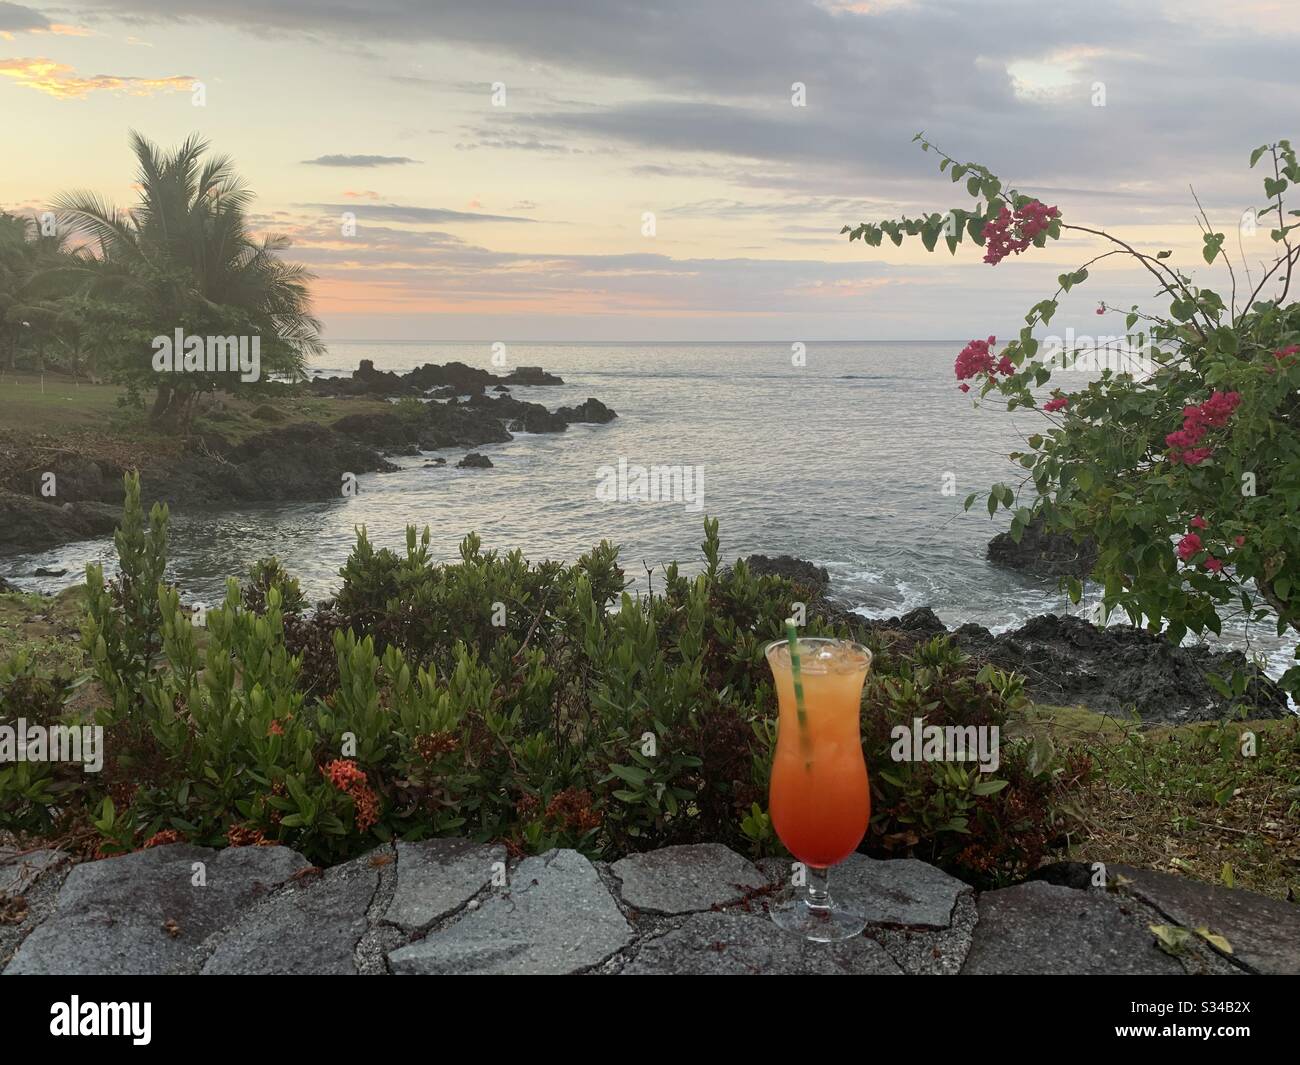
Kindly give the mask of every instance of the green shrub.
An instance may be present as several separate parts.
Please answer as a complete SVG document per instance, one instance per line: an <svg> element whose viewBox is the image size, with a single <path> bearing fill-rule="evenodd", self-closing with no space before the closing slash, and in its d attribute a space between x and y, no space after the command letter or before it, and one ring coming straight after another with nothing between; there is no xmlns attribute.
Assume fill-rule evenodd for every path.
<svg viewBox="0 0 1300 1065"><path fill-rule="evenodd" d="M29 794L24 814L0 813L0 827L35 829L34 811L94 828L104 854L176 838L207 845L284 842L321 863L354 855L382 840L455 834L504 841L520 852L568 846L608 857L672 843L720 841L758 853L782 853L764 811L775 732L775 701L762 646L780 636L802 593L787 581L721 565L717 522L705 520L704 572L690 578L670 564L652 595L627 595L616 546L603 542L572 565L483 550L477 535L466 536L456 564L436 565L428 558L429 534L408 529L405 557L373 546L361 529L335 601L306 616L297 585L272 558L256 563L245 590L232 578L223 604L207 612L204 640L175 590L164 584L167 513L155 507L146 528L136 481L128 477L118 579L106 585L99 567L88 567L85 642L106 699L98 714L110 748L102 774L72 776L70 792ZM878 853L914 853L996 882L1033 862L1054 833L1054 774L1046 757L1004 753L1003 786L995 790L951 767L894 767L880 730L920 712L937 721L1001 722L1020 698L1019 681L970 664L940 640L906 656L881 649L864 701L864 741L877 807L867 844ZM804 629L810 635L855 635L844 622L811 612ZM0 685L6 716L15 708L12 683Z"/></svg>

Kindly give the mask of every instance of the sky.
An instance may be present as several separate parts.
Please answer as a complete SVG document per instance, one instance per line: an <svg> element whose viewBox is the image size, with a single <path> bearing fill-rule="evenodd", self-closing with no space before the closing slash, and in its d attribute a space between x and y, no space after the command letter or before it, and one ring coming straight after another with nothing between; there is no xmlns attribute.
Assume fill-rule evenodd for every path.
<svg viewBox="0 0 1300 1065"><path fill-rule="evenodd" d="M1300 4L1292 0L859 0L371 0L98 0L89 4L0 3L0 105L6 148L0 171L0 210L38 213L57 193L87 188L124 207L134 199L130 129L170 147L195 131L232 158L256 194L256 227L292 238L290 256L315 272L314 302L329 339L561 341L776 341L946 339L1016 333L1026 311L1101 248L1077 235L990 267L970 242L954 255L846 242L841 226L971 204L911 138L919 131L956 158L984 163L1013 187L1059 207L1066 221L1107 229L1148 250L1169 248L1199 283L1225 287L1227 277L1202 263L1192 188L1228 244L1254 270L1270 251L1267 230L1239 236L1240 216L1263 196L1247 157L1261 143L1300 135ZM1156 306L1146 273L1109 260L1066 299L1053 325L1100 332L1097 304Z"/></svg>

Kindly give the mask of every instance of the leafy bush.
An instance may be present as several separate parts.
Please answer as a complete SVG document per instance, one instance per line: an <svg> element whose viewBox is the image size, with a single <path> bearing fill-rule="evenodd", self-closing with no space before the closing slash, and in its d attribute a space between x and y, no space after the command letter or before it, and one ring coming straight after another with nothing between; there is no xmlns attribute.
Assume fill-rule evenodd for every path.
<svg viewBox="0 0 1300 1065"><path fill-rule="evenodd" d="M693 578L668 565L660 589L640 599L627 594L615 547L603 542L572 565L483 550L476 535L465 538L457 564L435 565L428 558L429 534L408 530L405 557L373 547L361 529L337 598L309 616L288 611L301 605L297 585L272 558L257 562L244 589L234 579L201 630L164 582L167 512L157 506L145 524L136 478L127 477L124 519L117 540L122 572L111 584L91 565L84 639L106 697L98 716L109 748L102 774L69 774L72 791L54 796L2 772L0 799L25 794L24 814L1 814L3 827L37 828L34 811L47 803L53 820L92 832L103 854L175 839L208 845L284 842L322 863L344 858L382 841L454 834L506 841L519 852L569 846L606 857L672 843L720 841L761 853L781 853L764 811L775 732L775 701L762 646L780 635L801 593L787 581L721 565L717 522L705 520L704 572ZM864 737L878 805L868 844L882 854L915 852L993 882L1031 865L1054 833L1056 775L1046 756L1006 756L998 787L951 767L899 767L889 760L888 724L917 713L938 721L1001 722L1020 697L1018 680L974 666L940 640L907 656L878 645L878 668L864 699ZM846 622L812 613L804 630L811 635L855 635ZM6 716L19 707L17 681L0 682Z"/></svg>
<svg viewBox="0 0 1300 1065"><path fill-rule="evenodd" d="M1022 677L1003 673L989 665L977 666L942 637L934 639L897 664L894 673L874 675L865 694L864 739L868 752L876 757L869 765L875 794L869 843L889 854L911 854L959 872L967 879L979 883L999 882L1009 873L1036 868L1063 834L1064 818L1059 804L1064 769L1046 737L1007 737L1010 713L1025 704ZM992 773L982 773L976 764L947 761L895 761L890 755L893 728L911 725L922 718L926 726L998 729L999 765ZM1086 776L1087 764L1077 761L1069 766L1065 779L1073 783Z"/></svg>

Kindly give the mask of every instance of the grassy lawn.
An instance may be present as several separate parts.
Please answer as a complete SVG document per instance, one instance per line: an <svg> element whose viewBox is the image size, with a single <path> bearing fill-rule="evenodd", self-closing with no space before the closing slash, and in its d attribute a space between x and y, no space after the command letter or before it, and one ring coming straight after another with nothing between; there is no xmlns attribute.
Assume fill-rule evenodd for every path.
<svg viewBox="0 0 1300 1065"><path fill-rule="evenodd" d="M1094 776L1073 802L1084 832L1072 839L1069 857L1079 861L1129 864L1184 874L1203 881L1234 885L1283 899L1300 900L1300 719L1208 723L1145 729L1077 707L1034 706L1026 709L1016 729L1048 736L1057 748L1081 750L1091 758Z"/></svg>
<svg viewBox="0 0 1300 1065"><path fill-rule="evenodd" d="M0 372L0 440L8 440L11 452L7 462L0 447L0 480L10 466L19 470L28 465L27 450L66 450L122 467L147 467L152 461L177 452L185 444L177 435L153 432L142 411L130 411L117 403L125 389L115 384L92 384L60 375ZM235 446L260 433L297 422L329 425L348 414L381 412L391 408L384 399L318 397L302 392L291 395L238 397L219 393L216 406L201 411L195 418L192 431L216 433Z"/></svg>
<svg viewBox="0 0 1300 1065"><path fill-rule="evenodd" d="M117 399L122 393L121 387L113 384L93 384L59 375L4 371L0 377L0 429L23 435L41 432L53 434L80 429L104 429L109 418L118 413Z"/></svg>

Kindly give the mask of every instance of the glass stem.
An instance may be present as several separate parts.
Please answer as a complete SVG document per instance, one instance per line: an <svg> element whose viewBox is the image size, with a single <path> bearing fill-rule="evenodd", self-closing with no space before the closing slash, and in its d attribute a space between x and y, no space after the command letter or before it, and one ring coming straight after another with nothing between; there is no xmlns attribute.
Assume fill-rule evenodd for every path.
<svg viewBox="0 0 1300 1065"><path fill-rule="evenodd" d="M829 886L828 882L829 871L827 867L806 866L806 870L808 895L806 904L813 910L827 910L830 906Z"/></svg>

